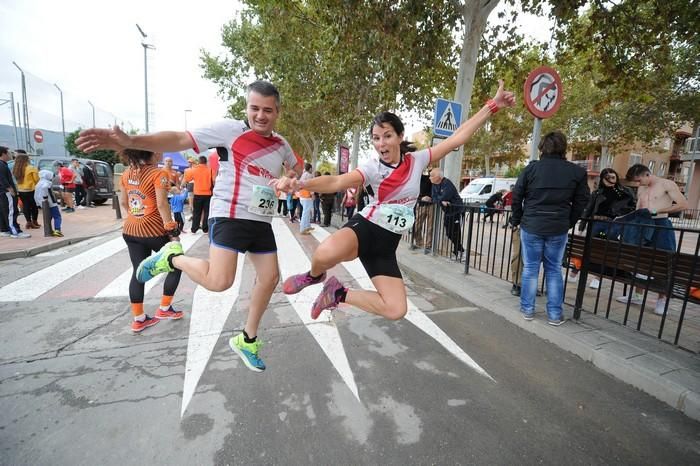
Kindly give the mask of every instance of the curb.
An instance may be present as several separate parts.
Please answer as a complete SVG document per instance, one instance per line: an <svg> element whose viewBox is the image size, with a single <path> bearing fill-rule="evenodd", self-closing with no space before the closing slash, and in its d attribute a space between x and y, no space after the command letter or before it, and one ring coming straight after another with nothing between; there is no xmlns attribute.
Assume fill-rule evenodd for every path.
<svg viewBox="0 0 700 466"><path fill-rule="evenodd" d="M116 227L89 235L70 238L64 238L45 244L26 249L4 252L0 252L0 261L29 257L52 250L80 242L89 239L116 231L123 227L119 225Z"/></svg>
<svg viewBox="0 0 700 466"><path fill-rule="evenodd" d="M525 321L518 312L519 302L517 298L510 295L510 283L473 269L467 276L463 271L465 266L443 258L439 259L408 251L407 245L402 243L397 250L397 258L402 269L413 273L441 288L501 317L513 324L589 362L602 371L660 400L695 420L700 420L700 358L683 350L592 314L584 313L579 321L569 320L566 325L556 328L547 324L540 311L534 321ZM565 307L565 314L571 314L571 309ZM438 259L441 265L435 267Z"/></svg>

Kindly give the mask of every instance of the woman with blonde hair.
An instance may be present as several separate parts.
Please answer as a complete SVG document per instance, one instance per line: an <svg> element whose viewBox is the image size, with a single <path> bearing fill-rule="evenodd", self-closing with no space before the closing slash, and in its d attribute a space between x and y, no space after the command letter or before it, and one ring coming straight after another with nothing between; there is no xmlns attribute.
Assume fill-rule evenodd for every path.
<svg viewBox="0 0 700 466"><path fill-rule="evenodd" d="M15 158L15 162L12 174L16 178L18 194L23 206L23 211L26 221L25 229L39 229L41 226L38 222L38 207L34 198L34 193L36 186L39 181L39 174L37 168L30 164L29 155L22 153L18 153Z"/></svg>

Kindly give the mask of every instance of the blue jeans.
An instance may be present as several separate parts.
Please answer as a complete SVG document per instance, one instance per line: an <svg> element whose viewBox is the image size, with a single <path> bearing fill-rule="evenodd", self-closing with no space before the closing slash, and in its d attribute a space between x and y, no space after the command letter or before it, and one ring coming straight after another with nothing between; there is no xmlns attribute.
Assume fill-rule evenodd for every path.
<svg viewBox="0 0 700 466"><path fill-rule="evenodd" d="M547 315L549 320L558 320L563 318L563 280L561 270L561 266L567 242L567 233L556 235L547 236L532 234L521 228L521 252L523 263L523 268L521 284L521 313L531 316L535 311L535 302L540 264L544 264L547 299Z"/></svg>
<svg viewBox="0 0 700 466"><path fill-rule="evenodd" d="M300 201L302 208L302 214L300 222L300 231L303 231L311 226L311 220L313 205L313 200L310 198L301 198Z"/></svg>

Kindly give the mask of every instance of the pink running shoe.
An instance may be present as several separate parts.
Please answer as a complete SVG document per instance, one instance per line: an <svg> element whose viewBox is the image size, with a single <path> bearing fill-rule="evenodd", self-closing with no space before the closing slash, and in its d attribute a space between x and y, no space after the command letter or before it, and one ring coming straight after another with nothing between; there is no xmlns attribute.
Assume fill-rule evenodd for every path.
<svg viewBox="0 0 700 466"><path fill-rule="evenodd" d="M336 277L332 276L326 281L321 292L312 305L311 314L311 318L315 320L317 319L323 310L336 308L340 301L336 298L336 291L343 288L343 286Z"/></svg>
<svg viewBox="0 0 700 466"><path fill-rule="evenodd" d="M325 280L326 276L325 272L319 277L315 279L311 278L310 273L308 272L301 274L293 275L289 277L284 281L283 286L283 292L286 294L295 294L301 291L306 287L314 284L321 283Z"/></svg>

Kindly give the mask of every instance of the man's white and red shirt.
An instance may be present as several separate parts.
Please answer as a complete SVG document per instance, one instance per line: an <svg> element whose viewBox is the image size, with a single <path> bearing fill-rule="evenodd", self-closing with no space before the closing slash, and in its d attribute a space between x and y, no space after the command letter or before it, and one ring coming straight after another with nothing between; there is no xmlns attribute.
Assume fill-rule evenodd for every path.
<svg viewBox="0 0 700 466"><path fill-rule="evenodd" d="M297 163L297 159L287 141L277 133L267 136L260 135L249 128L244 121L234 120L222 120L188 132L192 140L194 150L199 153L211 148L221 147L227 150L226 160L219 160L219 168L214 187L209 217L221 217L253 220L270 223L271 217L256 214L248 211L255 185L267 187L270 180L279 177L282 172L284 161L292 169Z"/></svg>
<svg viewBox="0 0 700 466"><path fill-rule="evenodd" d="M375 194L371 201L360 213L366 219L381 226L377 219L378 209L381 204L400 204L412 209L415 205L419 195L421 174L431 161L432 154L430 149L426 149L404 154L399 164L395 168L382 161L375 154L367 161L360 165L357 169L363 177L363 186L370 185Z"/></svg>

